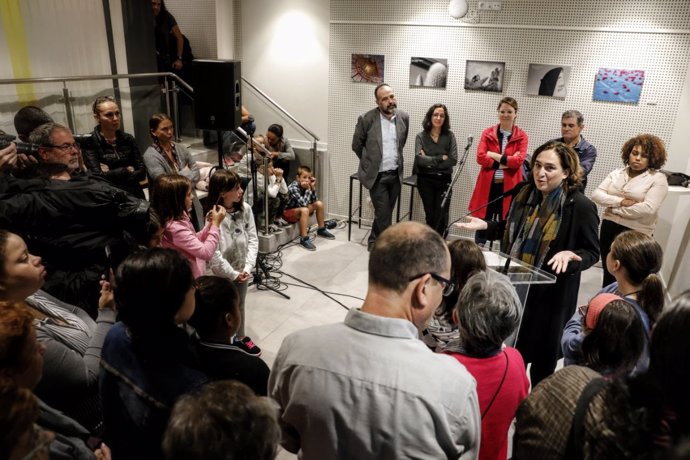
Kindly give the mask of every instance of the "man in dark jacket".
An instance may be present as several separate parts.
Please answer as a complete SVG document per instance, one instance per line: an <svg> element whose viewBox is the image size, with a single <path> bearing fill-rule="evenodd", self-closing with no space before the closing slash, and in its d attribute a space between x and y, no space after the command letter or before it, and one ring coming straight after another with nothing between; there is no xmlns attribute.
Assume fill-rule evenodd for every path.
<svg viewBox="0 0 690 460"><path fill-rule="evenodd" d="M108 265L104 247L109 246L125 254L135 241L145 242L149 217L149 204L111 185L107 181L84 174L73 176L57 174L27 179L6 177L0 195L0 227L17 233L24 237L31 252L42 257L47 270L47 275L44 289L61 300L79 306L96 318L100 277L107 271ZM67 167L62 166L64 174Z"/></svg>

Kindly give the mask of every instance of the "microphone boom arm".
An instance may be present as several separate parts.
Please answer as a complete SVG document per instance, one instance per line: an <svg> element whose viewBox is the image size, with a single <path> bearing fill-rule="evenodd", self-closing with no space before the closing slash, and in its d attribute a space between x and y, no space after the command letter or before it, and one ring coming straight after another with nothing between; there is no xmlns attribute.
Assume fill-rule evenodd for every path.
<svg viewBox="0 0 690 460"><path fill-rule="evenodd" d="M457 165L452 179L448 187L442 196L441 209L445 210L446 206L448 203L451 191L458 178L464 167L469 150L473 142L473 137L468 137L468 143L465 148L463 155Z"/></svg>

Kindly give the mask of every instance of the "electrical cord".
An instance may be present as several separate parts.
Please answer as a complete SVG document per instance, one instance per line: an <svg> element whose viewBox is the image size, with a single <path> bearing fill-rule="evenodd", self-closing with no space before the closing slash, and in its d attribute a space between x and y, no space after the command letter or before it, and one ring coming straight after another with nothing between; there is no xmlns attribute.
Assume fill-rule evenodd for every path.
<svg viewBox="0 0 690 460"><path fill-rule="evenodd" d="M347 311L351 310L346 305L334 298L325 291L315 286L288 273L280 272L285 275L319 292L326 297L335 302L341 306Z"/></svg>
<svg viewBox="0 0 690 460"><path fill-rule="evenodd" d="M298 287L306 289L314 290L325 293L331 295L341 296L345 297L349 297L357 300L364 301L364 299L353 295L341 293L322 290L318 288L295 283L285 282L286 285L291 286Z"/></svg>

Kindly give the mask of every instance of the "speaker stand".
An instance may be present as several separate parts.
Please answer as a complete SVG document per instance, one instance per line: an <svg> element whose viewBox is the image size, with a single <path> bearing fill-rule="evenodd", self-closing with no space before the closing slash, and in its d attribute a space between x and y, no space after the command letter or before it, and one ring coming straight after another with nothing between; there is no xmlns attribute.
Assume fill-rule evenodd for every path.
<svg viewBox="0 0 690 460"><path fill-rule="evenodd" d="M221 129L216 131L217 137L217 141L218 163L218 167L224 169L223 152L223 142L222 133Z"/></svg>

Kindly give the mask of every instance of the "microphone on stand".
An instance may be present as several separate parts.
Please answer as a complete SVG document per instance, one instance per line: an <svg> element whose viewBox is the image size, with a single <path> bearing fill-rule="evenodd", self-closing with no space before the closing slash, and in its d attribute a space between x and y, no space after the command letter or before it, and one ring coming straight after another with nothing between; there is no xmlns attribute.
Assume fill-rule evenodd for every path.
<svg viewBox="0 0 690 460"><path fill-rule="evenodd" d="M460 167L464 164L467 154L467 153L471 146L473 142L473 138L471 135L467 140L467 144L464 150L462 159L458 165L459 167L456 171L456 175L451 182L449 186L443 194L442 196L441 209L444 210L450 196L450 192L459 172L462 168ZM446 235L447 237L448 230L447 228L444 232L444 239Z"/></svg>
<svg viewBox="0 0 690 460"><path fill-rule="evenodd" d="M490 201L483 205L471 210L467 213L449 224L444 231L443 238L446 239L450 229L453 225L466 217L470 216L475 212L485 208L494 203L507 197L513 197L517 195L528 182L521 182L508 191L506 191L498 197Z"/></svg>

